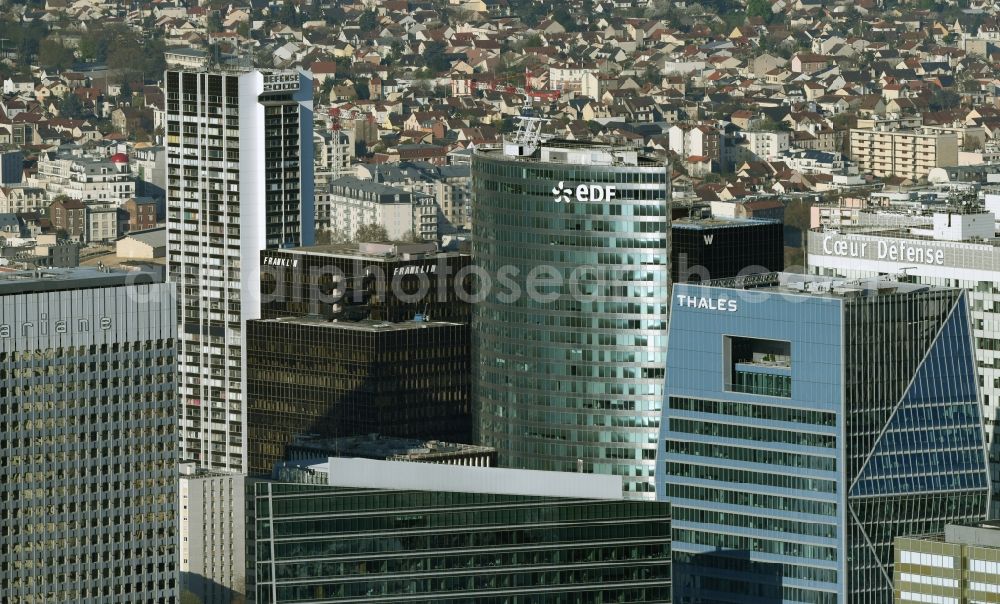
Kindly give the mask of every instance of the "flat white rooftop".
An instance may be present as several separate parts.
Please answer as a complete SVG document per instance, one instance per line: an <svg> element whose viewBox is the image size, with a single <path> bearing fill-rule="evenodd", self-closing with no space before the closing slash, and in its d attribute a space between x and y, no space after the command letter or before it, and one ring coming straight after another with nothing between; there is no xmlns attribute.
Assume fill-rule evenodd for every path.
<svg viewBox="0 0 1000 604"><path fill-rule="evenodd" d="M612 500L623 500L621 477L606 475L449 465L414 462L374 460L359 458L329 458L326 467L330 486L379 489L433 491Z"/></svg>

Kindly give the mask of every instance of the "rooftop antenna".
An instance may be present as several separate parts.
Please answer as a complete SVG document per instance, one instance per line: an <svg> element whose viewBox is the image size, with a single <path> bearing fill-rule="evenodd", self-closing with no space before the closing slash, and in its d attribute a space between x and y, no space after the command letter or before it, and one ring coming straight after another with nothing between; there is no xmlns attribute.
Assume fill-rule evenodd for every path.
<svg viewBox="0 0 1000 604"><path fill-rule="evenodd" d="M518 124L514 134L504 138L504 154L511 156L530 156L536 151L542 142L543 136L541 129L544 124L550 121L549 119L535 116L530 109L530 98L522 110L522 114L517 116Z"/></svg>

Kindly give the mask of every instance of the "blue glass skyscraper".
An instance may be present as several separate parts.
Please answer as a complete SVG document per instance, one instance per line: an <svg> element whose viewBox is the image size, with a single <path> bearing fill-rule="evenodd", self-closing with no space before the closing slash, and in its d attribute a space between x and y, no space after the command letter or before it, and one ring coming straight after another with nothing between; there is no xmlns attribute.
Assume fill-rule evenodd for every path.
<svg viewBox="0 0 1000 604"><path fill-rule="evenodd" d="M673 504L674 603L891 603L894 537L941 531L946 523L983 520L987 509L990 486L966 295L963 291L884 281L848 281L788 274L774 274L695 285L677 285L672 293L664 408L657 473L657 495Z"/></svg>

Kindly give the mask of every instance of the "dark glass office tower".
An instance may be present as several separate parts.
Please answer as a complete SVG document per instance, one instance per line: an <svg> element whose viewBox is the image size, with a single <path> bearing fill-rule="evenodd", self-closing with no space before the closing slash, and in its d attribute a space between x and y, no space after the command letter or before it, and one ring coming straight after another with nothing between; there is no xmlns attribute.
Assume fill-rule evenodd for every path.
<svg viewBox="0 0 1000 604"><path fill-rule="evenodd" d="M248 321L248 362L250 474L269 475L275 463L285 458L287 448L300 433L336 437L375 433L408 438L433 439L463 443L471 440L471 416L469 408L469 365L468 324L459 323L412 321L393 323L366 320L355 322L293 317Z"/></svg>
<svg viewBox="0 0 1000 604"><path fill-rule="evenodd" d="M807 602L825 604L879 604L892 602L894 537L943 531L945 524L983 520L988 508L989 476L966 292L890 281L851 281L780 273L746 280L721 280L698 286L678 284L673 291L658 496L672 503L675 603Z"/></svg>
<svg viewBox="0 0 1000 604"><path fill-rule="evenodd" d="M412 320L416 314L444 321L470 322L472 281L468 274L471 257L466 253L438 251L436 243L395 243L391 242L323 245L283 250L264 250L261 254L261 318L272 318L309 315L352 319L365 318L391 322Z"/></svg>
<svg viewBox="0 0 1000 604"><path fill-rule="evenodd" d="M330 438L380 433L388 436L471 443L469 298L456 283L471 260L467 254L438 252L435 243L366 243L264 251L261 255L262 319L248 322L247 366L249 403L249 468L252 475L270 475L274 463L282 460L296 435L313 434Z"/></svg>
<svg viewBox="0 0 1000 604"><path fill-rule="evenodd" d="M784 267L783 225L779 221L747 219L712 218L676 218L672 223L672 236L671 259L672 283L698 282L741 275L781 271Z"/></svg>
<svg viewBox="0 0 1000 604"><path fill-rule="evenodd" d="M516 137L500 148L477 147L472 159L473 199L473 262L488 275L491 287L481 286L479 303L474 306L474 409L480 444L497 447L501 466L531 469L611 474L623 477L626 495L638 498L653 498L656 443L661 410L666 339L670 241L669 170L664 160L643 157L634 148L556 140L538 143Z"/></svg>

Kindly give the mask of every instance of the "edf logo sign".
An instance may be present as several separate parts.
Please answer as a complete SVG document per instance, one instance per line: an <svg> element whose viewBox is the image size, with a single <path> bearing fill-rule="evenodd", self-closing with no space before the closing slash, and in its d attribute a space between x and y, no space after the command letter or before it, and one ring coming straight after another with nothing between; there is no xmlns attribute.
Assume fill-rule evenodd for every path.
<svg viewBox="0 0 1000 604"><path fill-rule="evenodd" d="M551 190L556 203L568 203L574 200L580 202L589 202L610 201L616 197L616 186L610 185L580 184L574 189L565 186L564 181L559 181L558 185Z"/></svg>

